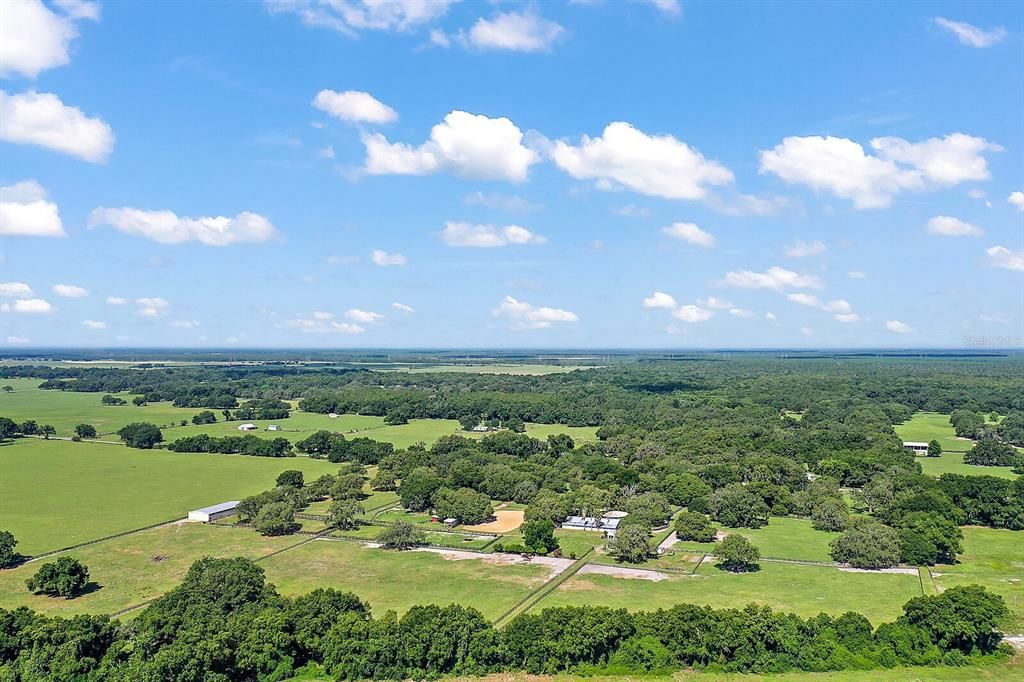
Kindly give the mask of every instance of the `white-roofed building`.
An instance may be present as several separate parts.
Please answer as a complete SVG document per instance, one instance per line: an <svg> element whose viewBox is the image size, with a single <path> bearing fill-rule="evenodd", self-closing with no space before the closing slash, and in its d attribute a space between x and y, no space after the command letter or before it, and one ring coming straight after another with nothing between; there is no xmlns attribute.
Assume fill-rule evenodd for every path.
<svg viewBox="0 0 1024 682"><path fill-rule="evenodd" d="M235 500L217 504L188 512L188 520L207 523L222 518L236 514L239 501Z"/></svg>
<svg viewBox="0 0 1024 682"><path fill-rule="evenodd" d="M928 442L923 442L905 441L902 446L909 451L913 452L916 455L920 455L927 456L929 444Z"/></svg>

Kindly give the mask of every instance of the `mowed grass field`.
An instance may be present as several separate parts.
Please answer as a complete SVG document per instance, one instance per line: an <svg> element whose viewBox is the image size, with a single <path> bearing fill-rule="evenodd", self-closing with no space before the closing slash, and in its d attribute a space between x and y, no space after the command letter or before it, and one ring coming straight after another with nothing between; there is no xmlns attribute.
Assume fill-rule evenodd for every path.
<svg viewBox="0 0 1024 682"><path fill-rule="evenodd" d="M740 608L752 602L806 617L822 612L839 615L847 611L859 611L875 625L895 619L902 611L902 605L911 598L923 594L918 575L857 572L845 571L832 567L762 562L759 571L742 574L732 574L717 568L709 562L704 562L694 575L665 574L658 580L588 573L577 573L533 607L534 611L553 606L589 604L628 609L632 611L668 608L679 603L692 603L721 608Z"/></svg>
<svg viewBox="0 0 1024 682"><path fill-rule="evenodd" d="M391 608L402 613L414 605L458 603L478 609L488 618L496 618L551 577L551 569L538 563L507 565L491 563L497 559L490 555L474 555L470 558L452 559L436 552L422 551L398 552L368 547L356 542L318 540L277 555L261 563L269 580L285 595L303 594L319 587L329 587L352 592L371 605L377 616Z"/></svg>
<svg viewBox="0 0 1024 682"><path fill-rule="evenodd" d="M964 527L964 552L958 557L959 561L956 565L939 565L931 568L932 579L939 590L959 585L979 584L1003 596L1013 615L1010 631L1017 634L1024 633L1024 531L1017 531L979 527Z"/></svg>
<svg viewBox="0 0 1024 682"><path fill-rule="evenodd" d="M305 536L264 537L250 529L233 529L194 523L182 523L164 526L68 551L64 554L80 559L89 568L91 582L96 583L88 592L70 600L30 594L24 583L43 563L56 560L57 556L0 571L0 609L26 606L43 613L65 615L81 613L114 613L158 597L178 584L194 561L206 556L259 558L306 540Z"/></svg>
<svg viewBox="0 0 1024 682"><path fill-rule="evenodd" d="M168 402L151 403L141 407L130 405L132 394L115 394L130 403L124 406L107 406L100 404L104 393L81 393L38 389L41 379L10 379L0 381L0 385L9 385L16 390L10 393L0 391L0 416L6 416L19 423L32 418L40 424L50 424L54 426L58 436L67 437L73 435L75 426L84 422L95 426L102 437L109 437L126 424L139 421L146 421L161 426L175 424L183 420L190 420L200 409L174 407Z"/></svg>
<svg viewBox="0 0 1024 682"><path fill-rule="evenodd" d="M285 469L300 469L309 479L337 471L339 465L303 457L267 458L202 454L185 454L159 450L136 450L117 445L34 439L19 439L0 446L0 525L19 539L19 552L30 555L185 516L189 510L215 503L244 497L274 487L276 476Z"/></svg>
<svg viewBox="0 0 1024 682"><path fill-rule="evenodd" d="M901 440L909 441L929 442L933 439L938 440L943 450L941 457L918 457L923 473L938 477L945 473L952 473L968 475L989 475L1012 479L1016 477L1011 467L987 467L964 464L962 455L974 446L973 440L957 438L947 415L938 413L922 412L915 414L910 420L894 427Z"/></svg>
<svg viewBox="0 0 1024 682"><path fill-rule="evenodd" d="M759 548L762 557L771 558L810 561L832 561L829 551L829 543L840 534L815 530L809 520L785 517L771 517L768 525L760 529L738 528L720 528L724 533L744 535ZM676 544L677 549L708 553L713 553L715 543L681 542Z"/></svg>
<svg viewBox="0 0 1024 682"><path fill-rule="evenodd" d="M436 419L414 419L403 425L385 425L382 417L348 414L344 414L332 419L328 415L293 411L287 420L256 420L251 422L259 428L249 433L262 437L284 437L294 442L301 440L318 430L325 430L342 433L349 437L365 437L392 444L399 449L421 442L431 445L443 436L458 435L473 438L482 438L485 434L462 431L458 420ZM239 435L238 426L244 422L234 421L203 425L193 425L163 429L165 441L170 442L183 437L205 433L216 436ZM578 443L596 441L596 427L572 427L555 424L532 424L527 424L527 435L544 441L551 434L567 433ZM269 424L277 425L283 430L274 432L266 430Z"/></svg>
<svg viewBox="0 0 1024 682"><path fill-rule="evenodd" d="M150 403L144 406L107 406L100 404L104 393L81 393L38 389L41 379L12 379L0 382L15 389L10 393L0 392L0 414L19 422L31 419L54 426L59 437L70 437L76 424L86 423L96 427L102 439L117 440L116 431L126 424L140 421L153 423L162 428L166 442L203 433L216 436L239 435L239 421L223 422L200 426L191 424L192 417L203 409L174 407L168 402ZM382 417L351 414L343 414L333 419L324 414L302 412L295 409L286 420L253 420L258 429L250 433L262 437L284 437L294 442L305 438L315 431L322 430L343 433L352 437L365 437L392 443L397 448L405 448L419 441L430 445L443 436L452 435L480 438L487 434L462 431L459 421L442 419L415 419L404 425L387 426ZM567 433L578 443L596 441L596 427L573 427L554 424L532 424L527 424L527 435L544 440L551 434ZM283 430L274 432L266 431L269 424L277 424ZM133 394L116 394L130 403ZM223 419L220 410L213 410L219 420ZM185 426L179 425L182 420L189 423Z"/></svg>

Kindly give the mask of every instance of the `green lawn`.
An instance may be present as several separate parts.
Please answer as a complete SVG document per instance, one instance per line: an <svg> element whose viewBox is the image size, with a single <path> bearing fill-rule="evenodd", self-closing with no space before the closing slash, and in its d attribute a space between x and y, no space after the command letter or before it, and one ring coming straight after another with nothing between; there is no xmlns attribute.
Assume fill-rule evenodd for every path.
<svg viewBox="0 0 1024 682"><path fill-rule="evenodd" d="M1016 634L1024 633L1024 531L1017 531L979 527L964 527L964 551L958 558L960 562L955 565L938 565L931 569L935 585L941 589L966 584L979 584L1003 596L1014 615L1010 629Z"/></svg>
<svg viewBox="0 0 1024 682"><path fill-rule="evenodd" d="M203 454L183 454L160 450L136 450L117 445L20 439L0 447L0 525L14 533L20 542L18 550L25 554L35 554L186 515L191 509L256 493L274 486L276 476L285 469L301 469L309 480L337 470L338 465L306 458L268 458Z"/></svg>
<svg viewBox="0 0 1024 682"><path fill-rule="evenodd" d="M832 561L829 551L829 543L839 534L815 530L809 520L786 517L771 517L769 525L759 529L739 528L720 528L727 533L744 535L760 549L762 557L811 561ZM676 544L676 548L708 553L713 553L715 543L680 542Z"/></svg>
<svg viewBox="0 0 1024 682"><path fill-rule="evenodd" d="M601 533L581 530L569 530L560 528L555 530L555 535L559 542L563 557L569 558L572 554L579 558L588 551L598 546L603 546L605 541ZM524 539L521 533L509 533L498 540L506 545L513 544L524 544Z"/></svg>
<svg viewBox="0 0 1024 682"><path fill-rule="evenodd" d="M417 604L446 604L457 603L476 608L489 618L495 618L548 579L549 568L536 564L496 565L489 555L468 559L450 559L438 553L423 551L398 552L369 547L353 542L319 540L271 558L260 564L266 569L268 581L274 583L283 595L303 594L319 587L332 587L353 592L371 605L376 615L392 609L402 612Z"/></svg>
<svg viewBox="0 0 1024 682"><path fill-rule="evenodd" d="M315 431L324 430L341 433L351 437L364 435L380 440L369 433L364 434L360 431L378 429L384 426L382 417L348 414L344 414L332 419L327 414L310 413L293 410L288 418L280 420L254 420L250 422L257 426L258 430L250 433L263 437L284 437L294 442L305 438ZM244 421L219 422L213 424L180 426L163 430L165 440L169 442L181 438L205 433L214 436L245 435L237 429ZM283 430L276 432L266 431L269 424L277 424ZM220 411L214 410L218 419L222 419Z"/></svg>
<svg viewBox="0 0 1024 682"><path fill-rule="evenodd" d="M956 437L952 426L949 422L949 415L927 412L918 412L907 422L894 426L895 430L902 440L928 442L934 439L939 441L943 451L941 457L919 457L923 472L930 475L939 476L945 473L952 473L968 475L989 475L1012 479L1016 477L1011 467L987 467L964 464L962 455L974 445L973 441Z"/></svg>
<svg viewBox="0 0 1024 682"><path fill-rule="evenodd" d="M201 410L193 408L175 408L168 402L151 403L139 408L130 404L132 394L116 394L130 402L125 406L105 406L100 403L104 393L84 393L50 390L38 390L41 379L10 379L0 380L0 384L12 386L15 390L11 393L0 392L0 416L6 416L19 423L32 418L40 424L50 424L54 426L58 436L71 436L75 425L85 423L95 426L101 435L110 435L126 424L138 421L147 421L161 426L174 424L183 419L188 420Z"/></svg>
<svg viewBox="0 0 1024 682"><path fill-rule="evenodd" d="M301 536L264 537L250 529L233 529L194 523L183 523L145 531L69 551L68 555L83 561L89 569L91 581L97 584L97 589L70 600L30 594L23 583L44 563L55 560L56 556L10 569L0 570L0 608L27 606L40 612L64 615L79 613L112 613L157 597L177 585L193 562L204 556L257 558L307 539Z"/></svg>
<svg viewBox="0 0 1024 682"><path fill-rule="evenodd" d="M730 574L705 561L694 576L669 575L658 581L588 573L578 573L532 608L537 610L552 606L592 604L632 610L654 610L685 602L708 605L718 608L738 608L750 603L764 604L776 609L807 617L822 612L838 615L850 610L862 613L875 625L896 618L906 600L922 594L918 575L850 572L828 567L762 562L759 571L743 574Z"/></svg>

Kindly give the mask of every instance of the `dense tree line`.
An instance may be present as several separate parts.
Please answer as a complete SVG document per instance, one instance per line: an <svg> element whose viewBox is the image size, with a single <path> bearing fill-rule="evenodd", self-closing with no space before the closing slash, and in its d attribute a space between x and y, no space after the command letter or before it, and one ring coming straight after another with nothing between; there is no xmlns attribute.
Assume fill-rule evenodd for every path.
<svg viewBox="0 0 1024 682"><path fill-rule="evenodd" d="M472 607L419 605L400 616L391 611L375 618L367 605L351 594L323 588L296 598L283 598L264 578L263 570L249 559L204 559L195 562L180 585L155 601L128 625L118 626L107 616L48 617L23 608L0 611L0 678L19 680L110 680L116 682L156 682L166 680L282 680L315 667L335 679L422 679L451 673L475 675L508 671L546 674L568 671L622 674L672 670L684 667L765 674L794 670L821 671L938 664L963 665L972 657L992 656L1001 651L999 623L1009 614L1002 598L976 586L954 587L940 595L912 598L896 621L875 627L856 612L834 617L823 614L807 619L757 606L722 610L683 604L663 611L634 613L595 606L553 608L518 616L498 630Z"/></svg>
<svg viewBox="0 0 1024 682"><path fill-rule="evenodd" d="M223 454L235 454L264 457L291 457L295 456L292 443L286 438L278 437L270 439L248 434L240 436L231 436L217 437L206 434L198 434L180 438L168 444L166 449L177 452L214 453Z"/></svg>

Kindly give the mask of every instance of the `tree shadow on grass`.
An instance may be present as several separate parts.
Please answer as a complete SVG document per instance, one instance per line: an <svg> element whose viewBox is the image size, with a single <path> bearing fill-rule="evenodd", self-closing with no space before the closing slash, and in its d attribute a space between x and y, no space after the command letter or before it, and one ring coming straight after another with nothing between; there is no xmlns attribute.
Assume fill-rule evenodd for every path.
<svg viewBox="0 0 1024 682"><path fill-rule="evenodd" d="M734 574L751 573L762 570L760 564L731 564L723 562L715 563L715 567L721 571Z"/></svg>

